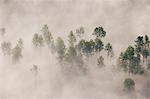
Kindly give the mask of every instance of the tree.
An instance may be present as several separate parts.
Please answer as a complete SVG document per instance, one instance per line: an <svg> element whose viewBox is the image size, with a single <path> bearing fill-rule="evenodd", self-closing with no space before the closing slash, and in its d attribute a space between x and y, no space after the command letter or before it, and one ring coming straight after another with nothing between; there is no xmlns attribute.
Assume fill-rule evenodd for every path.
<svg viewBox="0 0 150 99"><path fill-rule="evenodd" d="M23 49L23 39L21 37L18 41L18 43L17 43L19 47Z"/></svg>
<svg viewBox="0 0 150 99"><path fill-rule="evenodd" d="M147 35L145 35L145 39L144 44L142 49L143 49L141 53L142 53L143 57L143 58L147 59L148 57L149 55L150 57L150 43L149 39Z"/></svg>
<svg viewBox="0 0 150 99"><path fill-rule="evenodd" d="M86 41L82 39L82 41L81 39L77 45L77 49L82 53L83 53L83 49L85 48L85 43Z"/></svg>
<svg viewBox="0 0 150 99"><path fill-rule="evenodd" d="M69 41L70 46L74 46L75 41L76 43L76 38L72 31L70 31L70 33L68 37L69 38L68 42Z"/></svg>
<svg viewBox="0 0 150 99"><path fill-rule="evenodd" d="M139 46L142 46L144 43L143 36L138 36L136 40L135 39L135 43Z"/></svg>
<svg viewBox="0 0 150 99"><path fill-rule="evenodd" d="M36 33L35 33L33 38L32 41L32 42L35 47L39 47L43 46L43 39L42 35L40 35Z"/></svg>
<svg viewBox="0 0 150 99"><path fill-rule="evenodd" d="M105 47L105 49L107 53L107 57L109 57L113 56L113 52L112 45L109 43L107 43Z"/></svg>
<svg viewBox="0 0 150 99"><path fill-rule="evenodd" d="M102 39L96 38L95 41L95 51L97 52L101 52L101 51L104 47L104 45L102 41L100 40Z"/></svg>
<svg viewBox="0 0 150 99"><path fill-rule="evenodd" d="M104 60L103 56L100 56L97 60L97 64L99 67L103 67L104 65Z"/></svg>
<svg viewBox="0 0 150 99"><path fill-rule="evenodd" d="M128 63L124 56L124 53L122 51L118 59L118 66L122 68L120 69L124 69L122 70L126 72L128 71Z"/></svg>
<svg viewBox="0 0 150 99"><path fill-rule="evenodd" d="M11 43L9 42L3 41L1 44L1 48L4 55L10 55L11 53Z"/></svg>
<svg viewBox="0 0 150 99"><path fill-rule="evenodd" d="M76 33L78 37L81 37L85 32L84 28L83 27L79 27L81 28L76 29Z"/></svg>
<svg viewBox="0 0 150 99"><path fill-rule="evenodd" d="M106 31L102 28L104 27L99 26L101 27L96 27L94 30L93 35L96 35L96 37L101 38L106 36Z"/></svg>
<svg viewBox="0 0 150 99"><path fill-rule="evenodd" d="M42 33L45 41L48 46L48 47L52 48L53 44L53 40L54 42L53 37L50 31L49 30L48 26L45 24L42 29Z"/></svg>
<svg viewBox="0 0 150 99"><path fill-rule="evenodd" d="M150 42L149 39L149 38L146 34L145 37L145 42L146 44Z"/></svg>
<svg viewBox="0 0 150 99"><path fill-rule="evenodd" d="M143 74L144 73L143 69L140 65L140 55L135 53L135 49L131 46L129 46L126 50L125 52L120 55L120 60L119 58L120 62L120 65L123 69L124 67L124 70L130 74L130 73L133 74Z"/></svg>
<svg viewBox="0 0 150 99"><path fill-rule="evenodd" d="M83 69L83 63L84 65L83 59L81 53L77 53L77 51L75 47L71 47L71 45L68 49L68 50L65 57L67 62L72 66L77 66L81 69Z"/></svg>
<svg viewBox="0 0 150 99"><path fill-rule="evenodd" d="M22 58L22 48L17 44L12 50L12 56L13 62L17 62L21 60L19 59Z"/></svg>
<svg viewBox="0 0 150 99"><path fill-rule="evenodd" d="M124 89L127 91L133 91L135 88L135 84L134 80L133 80L130 78L126 78L124 81Z"/></svg>
<svg viewBox="0 0 150 99"><path fill-rule="evenodd" d="M144 43L143 36L138 36L136 40L135 41L136 44L135 45L136 50L135 48L136 53L138 53L143 56L142 51L143 53L143 47ZM144 61L144 60L143 59L143 61Z"/></svg>
<svg viewBox="0 0 150 99"><path fill-rule="evenodd" d="M136 43L135 48L136 46L136 53L138 53L142 56L143 62L144 64L144 60L146 57L146 60L149 55L150 49L149 45L150 43L149 39L147 35L144 36L146 37L140 36L138 36L135 42Z"/></svg>
<svg viewBox="0 0 150 99"><path fill-rule="evenodd" d="M74 61L75 61L75 60L77 56L77 52L75 48L76 47L70 46L66 54L66 60L71 63Z"/></svg>
<svg viewBox="0 0 150 99"><path fill-rule="evenodd" d="M66 48L66 47L63 40L59 37L57 38L56 47L56 51L58 55L58 57L61 61L62 60L65 58Z"/></svg>
<svg viewBox="0 0 150 99"><path fill-rule="evenodd" d="M91 53L95 51L94 50L95 42L92 40L88 41L85 41L84 43L84 47L82 49L83 53L87 55L87 56L93 54Z"/></svg>
<svg viewBox="0 0 150 99"><path fill-rule="evenodd" d="M134 56L135 52L134 54L134 48L131 46L129 46L126 50L124 54L124 58L128 60L132 60Z"/></svg>

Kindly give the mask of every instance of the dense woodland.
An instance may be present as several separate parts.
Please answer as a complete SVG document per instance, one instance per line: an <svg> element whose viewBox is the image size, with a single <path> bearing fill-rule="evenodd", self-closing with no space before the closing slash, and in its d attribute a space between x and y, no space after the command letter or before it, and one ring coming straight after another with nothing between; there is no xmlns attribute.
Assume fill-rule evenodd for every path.
<svg viewBox="0 0 150 99"><path fill-rule="evenodd" d="M60 65L62 70L66 76L71 75L77 75L75 76L86 75L87 72L88 74L88 68L87 64L92 61L95 63L99 69L104 68L106 64L105 65L105 60L111 61L114 57L113 45L109 42L105 43L103 41L107 35L107 30L100 26L96 27L93 29L93 33L85 35L90 35L94 38L88 40L84 38L85 32L84 26L79 28L74 31L70 31L69 35L68 36L68 42L64 42L63 38L59 37L55 39L49 29L47 25L44 25L41 29L41 33L35 33L33 36L31 43L32 43L34 48L39 49L46 45L49 50L49 52L53 54L57 60ZM116 65L116 66L119 71L127 73L129 77L133 75L141 75L141 76L149 72L150 68L150 44L149 35L144 35L136 37L134 41L133 39L134 45L130 45L120 53L120 55L117 60ZM7 41L3 41L1 44L1 52L2 50L4 56L8 56L12 58L12 63L16 64L20 64L22 57L23 59L22 51L24 48L24 42L22 38L21 38L17 41L16 45L12 45L11 42ZM136 83L133 79L129 78L128 78L123 81L125 89L129 91L130 90L134 91L134 87ZM34 65L34 68L35 72L38 68L38 66ZM5 34L5 29L3 29L2 36L6 35ZM110 61L110 65L112 65Z"/></svg>

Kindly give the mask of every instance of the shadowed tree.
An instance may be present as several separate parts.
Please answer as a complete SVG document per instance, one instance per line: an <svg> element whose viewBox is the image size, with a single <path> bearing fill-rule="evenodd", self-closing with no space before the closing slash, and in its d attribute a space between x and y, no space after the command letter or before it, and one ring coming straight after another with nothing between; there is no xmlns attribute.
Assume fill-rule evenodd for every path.
<svg viewBox="0 0 150 99"><path fill-rule="evenodd" d="M133 91L135 90L135 84L134 80L133 80L130 78L126 78L124 81L124 90L126 91L130 91L128 92Z"/></svg>
<svg viewBox="0 0 150 99"><path fill-rule="evenodd" d="M124 70L130 74L130 73L133 74L143 74L144 72L144 71L140 64L140 55L135 53L135 49L131 46L129 46L124 53L121 54L120 59L120 65L123 69L124 67Z"/></svg>
<svg viewBox="0 0 150 99"><path fill-rule="evenodd" d="M144 59L148 60L147 59L148 55L149 57L150 49L150 45L149 47L150 42L148 37L146 34L144 38L143 36L138 36L135 42L136 44L135 45L136 49L136 53L137 53L141 54L139 55L143 57L141 58L143 61L144 64Z"/></svg>
<svg viewBox="0 0 150 99"><path fill-rule="evenodd" d="M75 47L75 44L74 43L76 42L76 38L72 31L70 31L70 34L68 36L69 40L68 38L69 46L69 47L66 54L66 60L71 63L73 63L75 60L77 56L77 51Z"/></svg>
<svg viewBox="0 0 150 99"><path fill-rule="evenodd" d="M9 42L3 41L1 44L1 48L4 55L10 55L11 53L11 43Z"/></svg>
<svg viewBox="0 0 150 99"><path fill-rule="evenodd" d="M23 40L20 38L17 43L16 45L12 50L12 58L13 62L19 62L21 60L19 59L23 57L22 54L23 44Z"/></svg>
<svg viewBox="0 0 150 99"><path fill-rule="evenodd" d="M96 38L95 41L95 51L100 54L101 51L104 47L104 45L102 41L100 40L102 39Z"/></svg>
<svg viewBox="0 0 150 99"><path fill-rule="evenodd" d="M60 61L64 59L65 58L66 48L66 47L63 40L59 37L57 39L56 46L56 50L58 57Z"/></svg>
<svg viewBox="0 0 150 99"><path fill-rule="evenodd" d="M74 47L74 43L76 42L76 38L74 34L73 35L73 31L70 31L70 33L68 37L69 38L68 43L69 41L69 46Z"/></svg>
<svg viewBox="0 0 150 99"><path fill-rule="evenodd" d="M22 48L17 44L12 50L12 59L14 63L21 61L20 60L20 58L24 57L22 55Z"/></svg>
<svg viewBox="0 0 150 99"><path fill-rule="evenodd" d="M97 60L97 64L99 67L103 67L104 65L104 60L103 56L100 56Z"/></svg>
<svg viewBox="0 0 150 99"><path fill-rule="evenodd" d="M71 45L68 49L68 50L66 54L66 59L69 63L73 63L75 60L77 56L77 52L75 48L76 47L71 47Z"/></svg>
<svg viewBox="0 0 150 99"><path fill-rule="evenodd" d="M105 49L107 53L107 57L113 57L113 49L111 44L109 43L107 43L105 47Z"/></svg>
<svg viewBox="0 0 150 99"><path fill-rule="evenodd" d="M143 53L143 49L144 41L143 36L138 36L136 40L135 41L136 44L135 45L136 50L135 48L136 53L139 53L143 58L143 54L141 53ZM143 60L144 62L144 57Z"/></svg>
<svg viewBox="0 0 150 99"><path fill-rule="evenodd" d="M88 56L92 54L94 51L95 42L92 40L88 41L83 42L82 52L86 55Z"/></svg>
<svg viewBox="0 0 150 99"><path fill-rule="evenodd" d="M80 40L77 46L77 48L82 54L83 52L83 50L85 46L85 43L86 41L82 39L83 40Z"/></svg>
<svg viewBox="0 0 150 99"><path fill-rule="evenodd" d="M45 24L42 29L42 33L45 41L48 46L48 47L53 48L54 42L53 36L52 35L50 31L49 30L48 26Z"/></svg>
<svg viewBox="0 0 150 99"><path fill-rule="evenodd" d="M120 69L124 69L122 70L126 72L128 71L128 63L124 56L124 53L122 51L118 59L118 65Z"/></svg>
<svg viewBox="0 0 150 99"><path fill-rule="evenodd" d="M146 34L145 37L145 41L146 45L148 43L150 43L149 38Z"/></svg>
<svg viewBox="0 0 150 99"><path fill-rule="evenodd" d="M33 38L32 41L32 42L35 47L39 47L43 46L43 39L42 35L40 35L36 33L35 33Z"/></svg>
<svg viewBox="0 0 150 99"><path fill-rule="evenodd" d="M150 56L150 43L149 39L147 35L145 35L145 39L144 43L143 50L142 54L145 59L147 60L148 56Z"/></svg>

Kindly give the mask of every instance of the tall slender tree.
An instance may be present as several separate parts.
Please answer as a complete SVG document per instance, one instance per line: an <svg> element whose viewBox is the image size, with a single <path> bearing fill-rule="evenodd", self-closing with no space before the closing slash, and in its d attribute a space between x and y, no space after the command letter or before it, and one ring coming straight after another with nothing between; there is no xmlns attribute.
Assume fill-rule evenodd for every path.
<svg viewBox="0 0 150 99"><path fill-rule="evenodd" d="M42 33L45 41L48 46L48 47L52 48L54 39L53 38L53 37L50 31L49 30L48 26L45 24L42 29Z"/></svg>
<svg viewBox="0 0 150 99"><path fill-rule="evenodd" d="M58 37L57 39L56 46L56 51L58 55L58 57L60 61L64 59L65 57L66 51L66 47L64 42L62 38Z"/></svg>
<svg viewBox="0 0 150 99"><path fill-rule="evenodd" d="M105 47L105 49L107 53L107 57L109 57L113 56L113 49L111 44L109 43L107 43Z"/></svg>
<svg viewBox="0 0 150 99"><path fill-rule="evenodd" d="M99 53L103 50L101 49L104 49L104 45L102 41L100 40L102 39L96 38L95 41L95 51Z"/></svg>
<svg viewBox="0 0 150 99"><path fill-rule="evenodd" d="M76 38L73 32L74 31L70 31L70 33L68 37L69 38L68 42L69 40L69 46L75 47L74 46L75 41L76 43Z"/></svg>

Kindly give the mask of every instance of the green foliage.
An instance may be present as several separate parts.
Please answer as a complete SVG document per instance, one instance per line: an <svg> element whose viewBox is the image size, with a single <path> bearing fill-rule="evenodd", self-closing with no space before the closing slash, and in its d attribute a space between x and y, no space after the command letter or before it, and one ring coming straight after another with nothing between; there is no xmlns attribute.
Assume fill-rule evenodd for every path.
<svg viewBox="0 0 150 99"><path fill-rule="evenodd" d="M150 45L149 39L147 35L143 36L145 37L141 36L138 36L136 40L135 41L135 47L129 46L125 51L125 52L120 55L119 60L119 66L121 66L126 72L134 74L143 74L146 69L149 69L148 65L146 68L142 67L143 62L144 64L144 59L148 59L147 58L150 54L150 50L149 43Z"/></svg>
<svg viewBox="0 0 150 99"><path fill-rule="evenodd" d="M106 53L107 51L107 56L109 57L113 57L113 49L111 44L109 43L107 43L105 47Z"/></svg>
<svg viewBox="0 0 150 99"><path fill-rule="evenodd" d="M52 35L49 30L48 26L45 24L42 29L42 33L45 41L48 46L51 47L52 42L53 44L53 39Z"/></svg>
<svg viewBox="0 0 150 99"><path fill-rule="evenodd" d="M94 30L93 35L96 35L96 37L101 38L101 37L105 37L106 35L106 31L102 28L104 27L96 27Z"/></svg>
<svg viewBox="0 0 150 99"><path fill-rule="evenodd" d="M100 52L103 48L104 50L104 45L102 41L100 40L102 39L96 38L95 41L95 51L98 52Z"/></svg>
<svg viewBox="0 0 150 99"><path fill-rule="evenodd" d="M43 42L44 43L42 35L40 35L36 33L35 33L33 38L32 41L32 42L35 47L39 47L43 46Z"/></svg>
<svg viewBox="0 0 150 99"><path fill-rule="evenodd" d="M87 41L83 40L80 40L77 46L77 47L79 51L83 52L84 46L85 48L85 42Z"/></svg>
<svg viewBox="0 0 150 99"><path fill-rule="evenodd" d="M119 58L119 66L120 64L121 68L125 69L123 70L125 71L132 74L142 74L144 72L143 69L140 64L140 58L139 54L136 54L134 48L131 46L129 46L123 54L122 52Z"/></svg>
<svg viewBox="0 0 150 99"><path fill-rule="evenodd" d="M144 38L143 36L138 36L135 42L136 44L135 45L136 49L136 53L140 54L143 58L143 62L144 62L144 58L148 59L147 58L149 55L150 57L150 43L149 39L147 35L146 34Z"/></svg>
<svg viewBox="0 0 150 99"><path fill-rule="evenodd" d="M73 35L73 31L70 31L70 33L68 37L69 38L68 42L69 41L70 46L74 46L75 41L76 43L76 38L74 34Z"/></svg>
<svg viewBox="0 0 150 99"><path fill-rule="evenodd" d="M67 52L66 56L66 60L69 62L73 62L77 56L77 52L75 47L70 46Z"/></svg>
<svg viewBox="0 0 150 99"><path fill-rule="evenodd" d="M58 55L58 57L61 61L62 60L65 58L66 48L66 47L63 40L59 37L57 38L56 47L56 51Z"/></svg>
<svg viewBox="0 0 150 99"><path fill-rule="evenodd" d="M146 34L145 37L145 41L146 45L148 43L150 43L149 38Z"/></svg>
<svg viewBox="0 0 150 99"><path fill-rule="evenodd" d="M118 60L118 66L126 72L128 71L128 64L127 66L128 63L126 59L124 57L124 53L122 52L119 57Z"/></svg>
<svg viewBox="0 0 150 99"><path fill-rule="evenodd" d="M17 62L21 60L19 59L23 57L22 54L22 48L23 48L20 44L20 42L18 42L18 43L12 50L12 58L13 62Z"/></svg>
<svg viewBox="0 0 150 99"><path fill-rule="evenodd" d="M11 53L11 43L9 42L3 41L1 44L1 48L4 55L10 55Z"/></svg>
<svg viewBox="0 0 150 99"><path fill-rule="evenodd" d="M127 91L133 91L135 88L135 84L134 80L133 80L130 78L126 78L124 81L124 89Z"/></svg>
<svg viewBox="0 0 150 99"><path fill-rule="evenodd" d="M71 64L71 65L75 64L80 67L83 67L84 62L83 61L81 53L78 53L76 48L75 47L71 47L71 45L68 49L68 50L65 57L67 62Z"/></svg>
<svg viewBox="0 0 150 99"><path fill-rule="evenodd" d="M94 52L95 42L92 40L89 41L81 40L78 45L79 47L80 50L81 48L81 52L87 55L93 54L91 53Z"/></svg>

